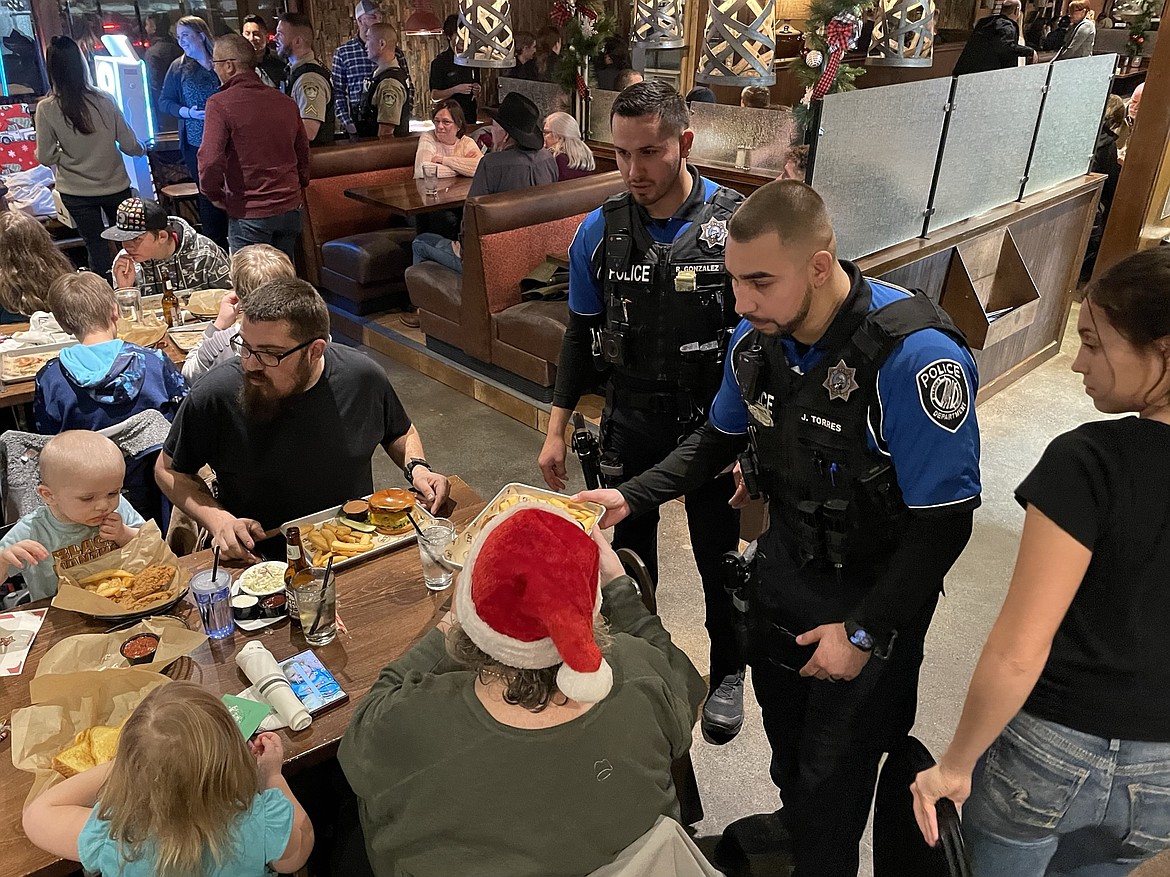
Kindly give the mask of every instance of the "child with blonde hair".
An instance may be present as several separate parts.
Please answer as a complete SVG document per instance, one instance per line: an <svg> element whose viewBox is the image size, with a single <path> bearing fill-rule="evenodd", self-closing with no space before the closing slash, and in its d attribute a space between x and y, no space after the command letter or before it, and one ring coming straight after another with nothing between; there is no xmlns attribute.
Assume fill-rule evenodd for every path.
<svg viewBox="0 0 1170 877"><path fill-rule="evenodd" d="M152 690L126 721L114 761L83 772L45 791L24 810L23 825L29 840L49 853L81 863L84 870L114 877L263 877L268 866L281 874L296 871L306 863L314 842L313 826L281 774L283 747L277 734L262 733L250 744L244 740L230 713L218 698L192 682L173 682Z"/></svg>
<svg viewBox="0 0 1170 877"><path fill-rule="evenodd" d="M0 578L20 570L33 601L56 595L58 587L57 561L64 567L84 562L123 546L136 536L144 519L121 494L126 468L122 452L110 439L98 433L72 429L59 434L46 444L40 454L40 484L36 490L45 505L22 517L0 541Z"/></svg>

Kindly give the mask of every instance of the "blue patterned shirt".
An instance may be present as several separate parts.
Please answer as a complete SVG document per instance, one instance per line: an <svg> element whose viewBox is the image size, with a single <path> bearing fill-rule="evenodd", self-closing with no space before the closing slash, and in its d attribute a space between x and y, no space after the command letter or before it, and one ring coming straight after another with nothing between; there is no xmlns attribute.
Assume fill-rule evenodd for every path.
<svg viewBox="0 0 1170 877"><path fill-rule="evenodd" d="M370 60L364 43L356 36L338 47L333 56L331 73L332 77L335 113L339 122L347 129L353 123L365 92L376 68L376 63ZM396 59L399 66L407 72L407 93L410 104L414 107L415 89L402 48L396 47Z"/></svg>

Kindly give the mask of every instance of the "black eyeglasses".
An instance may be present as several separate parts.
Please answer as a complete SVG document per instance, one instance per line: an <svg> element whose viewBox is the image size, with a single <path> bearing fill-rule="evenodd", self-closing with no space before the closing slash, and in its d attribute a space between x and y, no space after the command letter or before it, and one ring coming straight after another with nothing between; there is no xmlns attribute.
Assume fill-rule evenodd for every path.
<svg viewBox="0 0 1170 877"><path fill-rule="evenodd" d="M254 357L263 368L275 368L287 357L311 345L314 341L323 339L313 338L301 343L290 349L281 353L276 353L255 350L248 345L238 333L229 342L231 349L240 356L241 360Z"/></svg>

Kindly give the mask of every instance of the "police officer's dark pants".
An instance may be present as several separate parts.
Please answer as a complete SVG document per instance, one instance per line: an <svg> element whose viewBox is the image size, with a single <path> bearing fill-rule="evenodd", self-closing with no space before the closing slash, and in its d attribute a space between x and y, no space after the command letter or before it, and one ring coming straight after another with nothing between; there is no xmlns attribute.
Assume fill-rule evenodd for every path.
<svg viewBox="0 0 1170 877"><path fill-rule="evenodd" d="M711 643L711 685L716 687L723 677L744 668L744 661L735 638L731 603L725 587L722 554L738 549L740 512L727 506L735 488L731 475L727 474L685 495L685 507L695 561L703 584L706 609L706 627ZM663 460L678 444L684 433L675 413L619 408L614 412L606 412L602 433L602 456L615 456L625 466L622 481L640 474ZM630 548L644 560L654 581L658 581L658 537L659 511L655 509L617 524L614 530L614 548Z"/></svg>
<svg viewBox="0 0 1170 877"><path fill-rule="evenodd" d="M752 682L772 752L770 771L784 804L785 824L792 837L795 864L794 877L856 877L859 861L859 844L869 816L881 755L910 732L916 712L918 679L926 627L934 610L934 602L909 632L897 639L893 655L886 661L871 657L858 677L848 682L825 681L800 676L798 672L811 655L811 649L799 647L781 628L797 636L813 625L778 620L779 627L772 626L765 654L752 654Z"/></svg>

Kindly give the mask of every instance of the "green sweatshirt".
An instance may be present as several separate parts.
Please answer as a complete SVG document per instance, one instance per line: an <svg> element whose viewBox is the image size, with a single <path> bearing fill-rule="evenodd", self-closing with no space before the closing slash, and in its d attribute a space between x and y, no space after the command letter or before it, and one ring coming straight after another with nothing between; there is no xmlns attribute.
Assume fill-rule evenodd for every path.
<svg viewBox="0 0 1170 877"><path fill-rule="evenodd" d="M620 577L604 587L602 611L616 640L606 655L615 679L610 695L574 720L549 729L523 730L502 725L490 716L474 693L474 673L460 668L446 654L443 635L434 629L398 661L388 665L356 711L337 756L357 796L371 864L377 876L408 875L415 877L555 877L585 874L612 861L618 853L653 826L660 814L680 818L670 763L690 749L692 728L708 688L686 655L672 643L659 618L647 613L628 578Z"/></svg>

